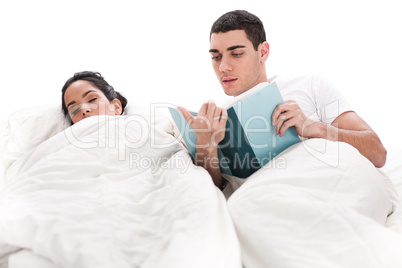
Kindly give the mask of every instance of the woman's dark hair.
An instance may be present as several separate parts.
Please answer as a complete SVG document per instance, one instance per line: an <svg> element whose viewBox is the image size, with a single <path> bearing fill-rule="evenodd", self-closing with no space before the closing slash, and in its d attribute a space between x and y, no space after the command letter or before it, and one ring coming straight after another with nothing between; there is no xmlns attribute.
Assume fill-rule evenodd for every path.
<svg viewBox="0 0 402 268"><path fill-rule="evenodd" d="M262 21L256 16L244 10L237 10L226 13L217 19L211 27L210 36L214 33L223 33L234 30L244 30L248 39L250 40L254 48L257 52L259 44L260 44L266 41L266 36L264 27Z"/></svg>
<svg viewBox="0 0 402 268"><path fill-rule="evenodd" d="M99 72L84 71L75 73L73 77L69 78L65 83L62 89L62 110L64 115L69 118L71 123L72 123L70 116L69 116L65 101L64 100L64 96L67 89L71 84L79 80L83 80L89 82L94 86L103 92L107 99L111 102L113 99L117 99L121 102L122 108L122 114L128 102L127 99L118 92L114 90L114 88L103 78Z"/></svg>

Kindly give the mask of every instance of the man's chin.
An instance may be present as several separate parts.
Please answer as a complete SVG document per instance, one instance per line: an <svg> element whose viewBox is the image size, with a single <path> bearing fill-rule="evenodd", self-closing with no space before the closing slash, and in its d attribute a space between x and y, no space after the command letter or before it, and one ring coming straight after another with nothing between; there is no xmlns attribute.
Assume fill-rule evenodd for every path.
<svg viewBox="0 0 402 268"><path fill-rule="evenodd" d="M224 91L226 95L231 96L235 96L234 92L230 89L225 89L224 87Z"/></svg>
<svg viewBox="0 0 402 268"><path fill-rule="evenodd" d="M241 89L240 89L233 87L223 87L225 94L229 96L236 96L242 93Z"/></svg>
<svg viewBox="0 0 402 268"><path fill-rule="evenodd" d="M234 96L234 95L236 91L235 87L233 86L228 86L222 83L221 84L221 85L226 95L230 96Z"/></svg>

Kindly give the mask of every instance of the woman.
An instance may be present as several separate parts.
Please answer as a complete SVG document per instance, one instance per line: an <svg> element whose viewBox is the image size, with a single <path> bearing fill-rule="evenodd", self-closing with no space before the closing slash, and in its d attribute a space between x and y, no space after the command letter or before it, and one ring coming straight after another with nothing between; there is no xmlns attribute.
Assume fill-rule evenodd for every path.
<svg viewBox="0 0 402 268"><path fill-rule="evenodd" d="M69 118L71 124L76 123L87 117L98 115L119 115L123 113L127 103L127 99L118 92L110 85L105 80L99 72L84 71L73 74L75 75L67 80L62 89L62 109L65 116Z"/></svg>

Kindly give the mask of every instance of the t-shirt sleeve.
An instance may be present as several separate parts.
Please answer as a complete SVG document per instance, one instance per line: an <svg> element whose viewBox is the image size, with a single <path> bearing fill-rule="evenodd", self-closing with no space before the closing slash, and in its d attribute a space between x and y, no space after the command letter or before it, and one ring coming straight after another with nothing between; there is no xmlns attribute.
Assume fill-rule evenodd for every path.
<svg viewBox="0 0 402 268"><path fill-rule="evenodd" d="M326 78L322 76L318 75L314 75L312 81L312 89L314 97L317 107L317 113L321 121L327 124L331 124L338 116L345 112L350 111L354 111L350 105L338 88Z"/></svg>

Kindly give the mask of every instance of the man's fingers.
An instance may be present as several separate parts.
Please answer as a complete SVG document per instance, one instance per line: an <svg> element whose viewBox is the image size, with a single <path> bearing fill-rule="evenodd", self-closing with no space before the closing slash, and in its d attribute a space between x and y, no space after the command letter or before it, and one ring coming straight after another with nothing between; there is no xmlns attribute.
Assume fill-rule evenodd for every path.
<svg viewBox="0 0 402 268"><path fill-rule="evenodd" d="M226 109L221 109L220 120L219 118L220 123L224 126L226 126L226 122L228 118L228 114Z"/></svg>
<svg viewBox="0 0 402 268"><path fill-rule="evenodd" d="M278 104L271 116L272 124L275 125L277 124L278 119L281 115L282 113L290 111L295 109L296 108L295 105L298 107L296 102L292 100L287 100L282 104Z"/></svg>
<svg viewBox="0 0 402 268"><path fill-rule="evenodd" d="M221 116L222 112L223 109L219 107L216 107L214 111L213 117L218 119L219 120Z"/></svg>
<svg viewBox="0 0 402 268"><path fill-rule="evenodd" d="M290 112L284 112L286 113L281 113L277 119L276 120L275 127L276 125L276 134L279 134L279 130L283 127L282 126L287 119L288 121L291 117L288 113Z"/></svg>
<svg viewBox="0 0 402 268"><path fill-rule="evenodd" d="M198 115L202 115L202 116L206 115L208 108L208 103L203 103L200 108L199 113L198 111Z"/></svg>
<svg viewBox="0 0 402 268"><path fill-rule="evenodd" d="M191 112L187 111L184 107L178 107L177 109L181 112L188 123L190 126L194 120L194 117L189 113Z"/></svg>
<svg viewBox="0 0 402 268"><path fill-rule="evenodd" d="M209 100L211 101L208 101L207 106L207 111L206 113L207 117L212 118L214 118L215 112L217 109L215 102L213 100Z"/></svg>
<svg viewBox="0 0 402 268"><path fill-rule="evenodd" d="M282 137L287 129L290 127L295 125L296 124L295 119L291 119L291 120L286 121L282 123L280 129L277 129L278 134Z"/></svg>
<svg viewBox="0 0 402 268"><path fill-rule="evenodd" d="M272 120L272 124L275 125L277 124L278 119L283 112L286 111L286 110L283 104L279 104L275 109L272 114L271 118Z"/></svg>

